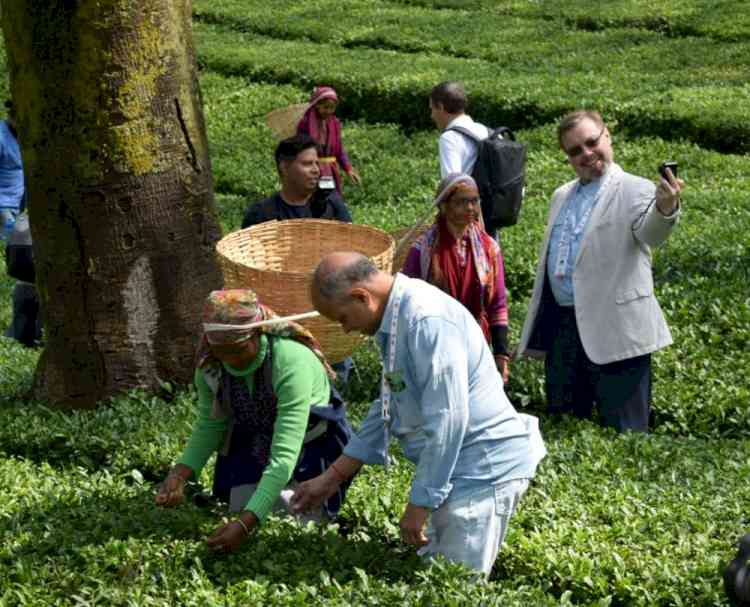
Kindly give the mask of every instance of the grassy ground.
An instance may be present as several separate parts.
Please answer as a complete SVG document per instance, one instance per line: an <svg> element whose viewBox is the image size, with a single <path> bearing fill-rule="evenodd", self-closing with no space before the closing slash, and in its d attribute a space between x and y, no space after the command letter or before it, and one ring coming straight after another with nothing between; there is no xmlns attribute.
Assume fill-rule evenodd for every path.
<svg viewBox="0 0 750 607"><path fill-rule="evenodd" d="M9 605L689 605L723 605L719 571L738 535L750 527L745 505L750 497L750 381L750 300L748 293L750 198L748 51L750 24L742 2L616 0L608 3L457 0L370 1L260 4L254 0L195 0L196 34L219 212L225 232L238 228L245 205L274 190L273 137L262 121L267 110L304 100L315 82L332 83L343 95L344 140L365 186L345 189L355 220L388 229L410 224L423 213L437 181L436 133L430 126L425 97L433 83L448 77L465 79L477 120L516 127L529 148L528 193L520 224L502 236L511 300L512 336L517 339L529 293L549 195L573 174L554 144L554 121L561 113L583 104L603 110L613 129L617 159L626 170L654 178L657 163L668 157L678 160L687 183L682 222L666 247L655 253L654 270L658 293L676 344L655 356L654 432L649 436L616 436L589 423L542 421L549 453L519 512L488 584L477 584L461 569L443 564L427 569L398 542L397 523L406 498L411 468L401 457L393 470L367 469L354 484L339 528L315 529L273 518L239 554L221 559L206 551L202 538L216 525L218 513L190 505L167 513L151 506L154 487L179 452L189 429L195 395L181 389L169 403L137 392L104 404L96 413L63 414L20 399L30 384L37 354L0 337L0 606ZM543 416L542 374L538 364L514 364L508 392L516 406ZM357 353L359 373L348 394L357 421L377 388L378 357L366 346ZM0 280L0 326L8 322L11 281Z"/></svg>

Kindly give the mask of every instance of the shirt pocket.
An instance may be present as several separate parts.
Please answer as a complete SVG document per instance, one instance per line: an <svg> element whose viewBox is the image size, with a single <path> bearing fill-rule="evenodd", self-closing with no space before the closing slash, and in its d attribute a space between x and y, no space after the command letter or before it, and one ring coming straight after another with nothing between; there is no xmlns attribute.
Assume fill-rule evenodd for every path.
<svg viewBox="0 0 750 607"><path fill-rule="evenodd" d="M650 297L653 293L653 287L645 285L628 289L617 293L616 296L615 303L619 305L625 304L643 298Z"/></svg>

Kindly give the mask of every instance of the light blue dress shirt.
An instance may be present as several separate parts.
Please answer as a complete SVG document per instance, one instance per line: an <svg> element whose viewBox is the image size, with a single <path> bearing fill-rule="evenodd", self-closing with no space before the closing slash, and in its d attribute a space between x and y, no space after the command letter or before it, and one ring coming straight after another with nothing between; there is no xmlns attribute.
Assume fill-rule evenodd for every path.
<svg viewBox="0 0 750 607"><path fill-rule="evenodd" d="M390 435L398 438L405 455L416 467L410 494L410 503L435 510L450 496L454 499L483 485L524 478L532 478L541 457L533 452L530 432L505 395L501 377L496 369L493 357L479 325L461 303L426 282L397 274L380 326L375 336L384 361L388 360L389 337L396 288L403 290L398 319L394 373L389 374L392 389ZM373 402L360 430L345 447L344 454L370 464L383 464L388 455L380 399Z"/></svg>
<svg viewBox="0 0 750 607"><path fill-rule="evenodd" d="M587 212L595 204L603 179L601 178L584 185L579 182L574 191L560 210L553 225L550 237L547 258L547 272L552 292L558 305L568 307L574 305L573 271L585 228L577 234L574 233L575 228ZM570 249L566 271L563 276L556 276L555 272L560 252L560 242L567 235L570 239ZM586 225L591 220L590 213Z"/></svg>

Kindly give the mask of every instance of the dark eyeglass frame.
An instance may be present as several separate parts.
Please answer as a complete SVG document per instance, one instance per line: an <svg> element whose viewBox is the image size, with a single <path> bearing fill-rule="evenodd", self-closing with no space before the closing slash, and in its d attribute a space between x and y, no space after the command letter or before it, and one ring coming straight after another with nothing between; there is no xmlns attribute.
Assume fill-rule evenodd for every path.
<svg viewBox="0 0 750 607"><path fill-rule="evenodd" d="M599 145L600 141L606 130L606 126L602 126L602 128L597 136L587 139L580 145L578 145L569 150L564 150L567 156L572 159L578 157L584 152L584 148L590 150L595 149Z"/></svg>
<svg viewBox="0 0 750 607"><path fill-rule="evenodd" d="M468 199L458 199L451 196L447 202L456 205L454 206L467 207L470 205L481 206L481 197L476 197Z"/></svg>

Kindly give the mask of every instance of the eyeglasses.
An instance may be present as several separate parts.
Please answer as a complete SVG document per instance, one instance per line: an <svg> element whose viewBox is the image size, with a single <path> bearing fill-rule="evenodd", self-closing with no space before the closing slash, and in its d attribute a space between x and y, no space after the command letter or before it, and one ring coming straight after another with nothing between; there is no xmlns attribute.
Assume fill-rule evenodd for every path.
<svg viewBox="0 0 750 607"><path fill-rule="evenodd" d="M451 197L450 203L458 207L467 207L471 205L479 206L481 203L480 197L462 198Z"/></svg>
<svg viewBox="0 0 750 607"><path fill-rule="evenodd" d="M595 137L590 138L586 140L580 145L578 145L568 150L564 150L566 154L569 158L575 158L579 156L584 152L584 148L588 150L591 150L597 147L603 134L604 134L606 127L602 127L602 128L598 135Z"/></svg>

